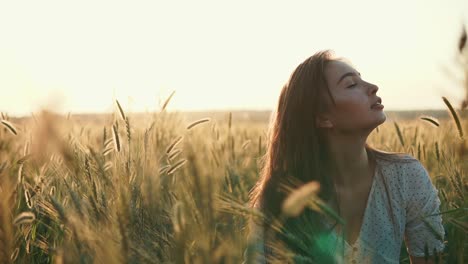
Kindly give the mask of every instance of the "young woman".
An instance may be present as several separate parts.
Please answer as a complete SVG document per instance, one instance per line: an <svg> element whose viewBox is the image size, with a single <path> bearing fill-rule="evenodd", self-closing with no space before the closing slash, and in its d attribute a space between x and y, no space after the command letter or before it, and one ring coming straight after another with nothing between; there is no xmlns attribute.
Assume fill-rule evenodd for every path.
<svg viewBox="0 0 468 264"><path fill-rule="evenodd" d="M378 87L364 80L361 75L346 59L335 57L332 51L319 51L299 65L292 74L288 82L282 89L277 109L270 127L267 152L264 158L264 166L260 178L251 192L251 205L261 211L266 217L261 221L251 221L251 238L256 242L253 253L249 248L247 255L256 254L256 262L264 262L345 263L399 263L400 251L404 240L412 263L425 263L425 252L429 252L431 261L445 247L442 240L445 234L439 212L440 200L426 170L419 161L410 155L380 151L370 147L366 142L370 133L386 120L381 98L377 96ZM338 214L340 218L329 217L323 213L307 208L298 216L285 218L281 208L288 195L285 186L298 187L314 180L320 184L318 196L324 204ZM285 260L286 252L293 253L293 257Z"/></svg>

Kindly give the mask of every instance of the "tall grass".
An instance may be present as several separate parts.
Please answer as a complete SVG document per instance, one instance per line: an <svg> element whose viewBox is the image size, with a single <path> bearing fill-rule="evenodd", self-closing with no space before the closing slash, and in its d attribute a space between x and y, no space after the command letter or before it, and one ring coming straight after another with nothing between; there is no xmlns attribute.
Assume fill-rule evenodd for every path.
<svg viewBox="0 0 468 264"><path fill-rule="evenodd" d="M13 263L242 263L244 251L249 245L247 224L250 217L258 217L258 212L248 207L248 193L258 177L261 157L266 149L264 140L267 123L236 123L231 112L223 121L204 119L188 122L180 114L161 111L146 119L138 119L127 113L118 105L121 122L111 116L102 124L77 123L73 116L69 118L43 113L28 121L16 124L21 128L15 136L8 127L0 131L0 262ZM370 143L375 147L388 151L414 152L427 168L436 187L440 190L447 247L441 257L445 263L462 263L467 260L467 182L466 177L468 168L467 155L457 151L460 141L454 132L451 120L437 120L438 126L429 126L417 119L412 121L382 124L378 133L371 134ZM410 263L404 247L401 256L402 263ZM121 140L119 127L125 130L128 140ZM468 123L460 119L460 125L466 127Z"/></svg>

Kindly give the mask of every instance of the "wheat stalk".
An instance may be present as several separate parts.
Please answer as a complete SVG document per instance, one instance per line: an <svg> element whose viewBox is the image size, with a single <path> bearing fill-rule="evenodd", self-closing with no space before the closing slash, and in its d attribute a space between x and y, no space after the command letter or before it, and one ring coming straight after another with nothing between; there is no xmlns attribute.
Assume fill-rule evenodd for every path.
<svg viewBox="0 0 468 264"><path fill-rule="evenodd" d="M461 126L460 120L456 112L449 101L446 97L442 97L442 98L444 102L447 106L452 116L458 130L460 138L463 139L463 130Z"/></svg>
<svg viewBox="0 0 468 264"><path fill-rule="evenodd" d="M55 185L54 187L53 185L49 191L49 195L52 196L55 194L56 189Z"/></svg>
<svg viewBox="0 0 468 264"><path fill-rule="evenodd" d="M166 154L169 154L174 148L183 138L183 136L180 136L174 140L169 146L166 151Z"/></svg>
<svg viewBox="0 0 468 264"><path fill-rule="evenodd" d="M1 122L12 134L17 135L17 131L13 125L9 122L5 120L2 120Z"/></svg>
<svg viewBox="0 0 468 264"><path fill-rule="evenodd" d="M29 152L29 141L27 141L24 147L23 152L23 156L26 156Z"/></svg>
<svg viewBox="0 0 468 264"><path fill-rule="evenodd" d="M10 258L12 261L16 261L16 260L19 255L19 249L17 246L11 255Z"/></svg>
<svg viewBox="0 0 468 264"><path fill-rule="evenodd" d="M115 148L117 151L118 152L120 152L120 147L121 149L120 142L120 141L117 129L115 125L112 126L113 135L113 139Z"/></svg>
<svg viewBox="0 0 468 264"><path fill-rule="evenodd" d="M34 213L32 212L22 212L14 219L13 224L15 225L28 224L33 222L36 218Z"/></svg>
<svg viewBox="0 0 468 264"><path fill-rule="evenodd" d="M105 171L109 170L111 167L112 169L113 163L109 161L105 163L103 169Z"/></svg>
<svg viewBox="0 0 468 264"><path fill-rule="evenodd" d="M396 121L395 123L394 121L394 125L399 139L402 146L404 147L405 143L404 142L403 136L399 126Z"/></svg>
<svg viewBox="0 0 468 264"><path fill-rule="evenodd" d="M429 116L421 116L420 119L428 122L433 125L437 127L439 127L439 125L440 125L438 120L436 118Z"/></svg>
<svg viewBox="0 0 468 264"><path fill-rule="evenodd" d="M159 173L162 174L168 171L171 166L169 165L165 165L163 166L159 169Z"/></svg>
<svg viewBox="0 0 468 264"><path fill-rule="evenodd" d="M105 156L106 156L111 153L114 149L114 147L110 146L112 147L109 147L103 150L102 155Z"/></svg>
<svg viewBox="0 0 468 264"><path fill-rule="evenodd" d="M175 172L178 168L182 167L187 161L188 160L184 159L182 160L181 160L176 163L172 166L172 168L167 171L167 174L171 174Z"/></svg>
<svg viewBox="0 0 468 264"><path fill-rule="evenodd" d="M128 117L126 117L125 122L127 135L127 139L130 145L131 139L131 129L130 122Z"/></svg>
<svg viewBox="0 0 468 264"><path fill-rule="evenodd" d="M22 183L23 181L23 164L21 164L18 170L18 183Z"/></svg>
<svg viewBox="0 0 468 264"><path fill-rule="evenodd" d="M187 126L187 130L188 130L199 124L206 123L204 122L209 122L210 120L210 118L205 118L198 120L192 123Z"/></svg>
<svg viewBox="0 0 468 264"><path fill-rule="evenodd" d="M123 121L124 120L125 122L126 118L125 114L119 102L117 101L119 100L115 100L119 111L120 115Z"/></svg>
<svg viewBox="0 0 468 264"><path fill-rule="evenodd" d="M439 145L437 141L435 143L435 147L436 157L437 161L440 161L440 156Z"/></svg>
<svg viewBox="0 0 468 264"><path fill-rule="evenodd" d="M26 162L32 155L28 154L19 159L16 163L20 165Z"/></svg>
<svg viewBox="0 0 468 264"><path fill-rule="evenodd" d="M161 111L164 111L166 108L168 104L172 98L175 93L175 89L165 101L161 109Z"/></svg>
<svg viewBox="0 0 468 264"><path fill-rule="evenodd" d="M182 203L181 202L177 202L174 206L173 211L173 215L174 215L172 219L175 233L181 233L186 224L186 222L183 211L184 211L184 208Z"/></svg>
<svg viewBox="0 0 468 264"><path fill-rule="evenodd" d="M107 134L106 127L104 127L103 130L103 142L102 140L104 147L105 149L105 145L107 138Z"/></svg>
<svg viewBox="0 0 468 264"><path fill-rule="evenodd" d="M310 199L314 199L316 195L320 188L320 184L316 181L312 181L292 191L284 201L282 204L282 212L285 216L290 217L295 217L299 215L305 208L310 202Z"/></svg>
<svg viewBox="0 0 468 264"><path fill-rule="evenodd" d="M105 149L109 147L113 142L114 141L113 138L111 138L107 139L104 143L104 147Z"/></svg>
<svg viewBox="0 0 468 264"><path fill-rule="evenodd" d="M176 156L182 152L182 150L178 149L174 150L173 150L168 157L169 161L173 160Z"/></svg>
<svg viewBox="0 0 468 264"><path fill-rule="evenodd" d="M34 207L33 206L33 203L31 195L28 189L27 188L24 192L24 194L27 206L30 208Z"/></svg>
<svg viewBox="0 0 468 264"><path fill-rule="evenodd" d="M466 43L467 39L467 34L465 26L463 24L462 32L460 36L459 42L458 45L459 52L462 53L464 48L465 48Z"/></svg>
<svg viewBox="0 0 468 264"><path fill-rule="evenodd" d="M418 143L417 148L417 156L418 160L421 160L421 145L422 144Z"/></svg>
<svg viewBox="0 0 468 264"><path fill-rule="evenodd" d="M244 150L248 147L251 142L251 140L246 140L242 145L242 149L244 149Z"/></svg>

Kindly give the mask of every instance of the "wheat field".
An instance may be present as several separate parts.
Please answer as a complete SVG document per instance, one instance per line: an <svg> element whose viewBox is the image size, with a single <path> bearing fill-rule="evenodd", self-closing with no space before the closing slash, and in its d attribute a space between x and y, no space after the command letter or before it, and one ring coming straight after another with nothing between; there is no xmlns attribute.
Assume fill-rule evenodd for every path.
<svg viewBox="0 0 468 264"><path fill-rule="evenodd" d="M249 191L258 178L262 157L265 153L268 121L235 122L229 112L217 120L208 117L198 120L188 120L179 113L162 110L141 119L127 112L116 101L116 112L99 121L79 120L72 115L63 116L42 112L22 121L16 121L3 114L0 129L0 263L243 263L245 250L249 245L247 226L249 218L259 213L247 205ZM441 256L440 263L466 263L468 243L467 185L468 149L464 133L468 132L468 122L458 116L459 124L452 118L436 120L430 116L408 120L387 121L371 134L369 144L384 151L402 151L417 157L428 170L434 184L439 190L445 230L445 251ZM409 263L406 249L402 248L401 263Z"/></svg>

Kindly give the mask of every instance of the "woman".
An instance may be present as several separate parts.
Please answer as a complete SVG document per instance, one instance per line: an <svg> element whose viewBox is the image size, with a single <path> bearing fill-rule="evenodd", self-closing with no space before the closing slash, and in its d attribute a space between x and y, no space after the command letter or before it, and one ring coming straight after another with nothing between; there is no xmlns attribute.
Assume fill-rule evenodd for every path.
<svg viewBox="0 0 468 264"><path fill-rule="evenodd" d="M427 172L418 160L409 155L379 151L370 147L366 142L370 133L386 120L381 99L376 94L379 87L362 79L360 73L345 59L336 57L329 50L318 52L300 64L292 74L288 82L282 89L277 110L270 128L268 147L261 176L251 193L251 205L259 210L266 216L263 221L251 222L251 239L256 242L246 252L249 257L255 252L257 262L278 262L331 263L399 263L400 250L404 240L412 263L425 263L425 251L433 258L445 248L443 243L444 231L439 213L440 200ZM281 209L291 187L297 187L314 180L320 184L318 197L325 204L340 216L332 219L326 214L307 208L298 217L285 217Z"/></svg>

